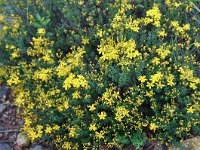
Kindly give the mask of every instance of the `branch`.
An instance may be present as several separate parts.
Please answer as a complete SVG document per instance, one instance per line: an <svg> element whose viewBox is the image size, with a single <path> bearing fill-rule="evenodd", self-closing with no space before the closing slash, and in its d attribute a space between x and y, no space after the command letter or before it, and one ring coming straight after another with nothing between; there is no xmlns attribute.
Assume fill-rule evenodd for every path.
<svg viewBox="0 0 200 150"><path fill-rule="evenodd" d="M9 130L6 130L0 131L0 133L4 133L13 132L20 132L20 130L18 129L11 130L13 129Z"/></svg>

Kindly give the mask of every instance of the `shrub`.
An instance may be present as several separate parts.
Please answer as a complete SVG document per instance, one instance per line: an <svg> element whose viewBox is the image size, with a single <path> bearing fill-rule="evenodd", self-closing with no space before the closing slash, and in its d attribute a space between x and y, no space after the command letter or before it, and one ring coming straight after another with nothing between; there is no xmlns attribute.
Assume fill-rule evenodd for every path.
<svg viewBox="0 0 200 150"><path fill-rule="evenodd" d="M199 108L199 86L200 80L198 74L199 64L198 60L199 34L198 2L179 2L171 0L150 2L137 0L133 2L128 0L120 1L76 1L64 0L55 2L38 0L25 3L17 0L14 9L10 3L13 12L2 12L0 17L1 33L1 45L2 57L5 61L0 67L5 71L2 77L13 90L16 96L15 101L16 105L22 109L25 123L23 129L32 142L39 139L53 143L59 149L77 149L96 148L103 143L110 147L114 146L120 148L131 143L137 148L141 147L147 139L155 139L167 144L183 140L189 137L199 135L200 131ZM8 6L9 2L5 2L1 5ZM25 11L29 12L24 15Z"/></svg>

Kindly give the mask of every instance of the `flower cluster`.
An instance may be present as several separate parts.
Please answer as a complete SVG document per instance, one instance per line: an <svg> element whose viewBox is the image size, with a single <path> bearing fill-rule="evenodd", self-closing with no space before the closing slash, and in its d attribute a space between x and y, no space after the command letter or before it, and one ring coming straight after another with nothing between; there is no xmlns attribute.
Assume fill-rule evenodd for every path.
<svg viewBox="0 0 200 150"><path fill-rule="evenodd" d="M16 7L6 1L1 2L6 6L11 6L0 9L0 57L3 61L0 65L0 82L8 84L14 91L16 104L20 109L24 118L24 125L22 130L26 132L28 138L33 142L39 139L50 142L57 149L96 149L101 145L105 145L121 149L124 145L131 144L138 148L145 144L145 139L158 140L166 144L170 144L200 134L200 121L199 117L200 109L199 98L200 94L199 61L199 23L196 11L198 3L169 0L164 2L136 1L129 0L103 1L64 0L54 1L29 0L25 3L24 1L16 1ZM21 9L21 16L13 14L8 9L13 9L15 13ZM25 11L23 7L28 7Z"/></svg>

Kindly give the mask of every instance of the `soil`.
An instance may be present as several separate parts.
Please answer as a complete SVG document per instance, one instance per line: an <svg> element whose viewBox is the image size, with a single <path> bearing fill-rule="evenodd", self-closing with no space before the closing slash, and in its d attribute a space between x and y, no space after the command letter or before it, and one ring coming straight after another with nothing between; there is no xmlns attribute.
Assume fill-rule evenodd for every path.
<svg viewBox="0 0 200 150"><path fill-rule="evenodd" d="M45 148L42 143L29 143L26 145L18 145L16 141L17 141L17 138L20 132L20 128L22 127L24 122L22 117L20 114L20 110L15 106L14 101L14 95L11 91L7 86L0 85L0 150L52 150L51 148L47 146Z"/></svg>

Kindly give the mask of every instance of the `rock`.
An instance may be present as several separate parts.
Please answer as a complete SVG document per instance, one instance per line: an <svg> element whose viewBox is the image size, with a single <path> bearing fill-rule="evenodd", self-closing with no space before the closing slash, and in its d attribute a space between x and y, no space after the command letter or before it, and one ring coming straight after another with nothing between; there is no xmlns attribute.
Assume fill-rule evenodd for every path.
<svg viewBox="0 0 200 150"><path fill-rule="evenodd" d="M4 134L0 133L0 139L4 136L2 135Z"/></svg>
<svg viewBox="0 0 200 150"><path fill-rule="evenodd" d="M7 86L2 86L4 87L0 87L0 101L5 102L6 96L9 90L9 87Z"/></svg>
<svg viewBox="0 0 200 150"><path fill-rule="evenodd" d="M122 149L123 150L134 150L134 146L131 144L129 144L129 145Z"/></svg>
<svg viewBox="0 0 200 150"><path fill-rule="evenodd" d="M187 148L185 149L194 150L200 150L200 136L196 136L198 137L191 138L186 140L182 142L183 146ZM179 148L172 148L172 150L179 150Z"/></svg>
<svg viewBox="0 0 200 150"><path fill-rule="evenodd" d="M35 145L31 147L30 146L30 150L45 150L47 149L40 145Z"/></svg>
<svg viewBox="0 0 200 150"><path fill-rule="evenodd" d="M99 150L109 150L109 148L105 145L100 145L99 148Z"/></svg>
<svg viewBox="0 0 200 150"><path fill-rule="evenodd" d="M25 135L23 134L18 134L17 139L16 141L17 145L24 147L24 146L28 146L29 144L29 143Z"/></svg>
<svg viewBox="0 0 200 150"><path fill-rule="evenodd" d="M15 104L12 103L8 106L11 108L15 108L16 107Z"/></svg>
<svg viewBox="0 0 200 150"><path fill-rule="evenodd" d="M6 128L4 126L0 124L0 130L4 130Z"/></svg>
<svg viewBox="0 0 200 150"><path fill-rule="evenodd" d="M15 145L13 149L16 150L22 150L22 147L18 145Z"/></svg>
<svg viewBox="0 0 200 150"><path fill-rule="evenodd" d="M12 142L16 140L17 134L15 133L9 136L9 141L13 141Z"/></svg>
<svg viewBox="0 0 200 150"><path fill-rule="evenodd" d="M157 141L152 140L148 140L143 147L144 150L153 150L157 142Z"/></svg>
<svg viewBox="0 0 200 150"><path fill-rule="evenodd" d="M21 120L17 122L17 125L21 125L20 126L24 124L24 122L25 121Z"/></svg>
<svg viewBox="0 0 200 150"><path fill-rule="evenodd" d="M153 150L168 150L168 147L164 145L159 142L154 146Z"/></svg>
<svg viewBox="0 0 200 150"><path fill-rule="evenodd" d="M0 101L4 103L5 103L6 97L6 95L2 95L1 97L0 95Z"/></svg>
<svg viewBox="0 0 200 150"><path fill-rule="evenodd" d="M7 109L5 108L7 108L5 104L0 104L0 113L1 113Z"/></svg>
<svg viewBox="0 0 200 150"><path fill-rule="evenodd" d="M15 122L10 123L14 126L15 124L16 126L16 122Z"/></svg>
<svg viewBox="0 0 200 150"><path fill-rule="evenodd" d="M11 150L11 148L8 144L4 143L0 143L0 150Z"/></svg>

